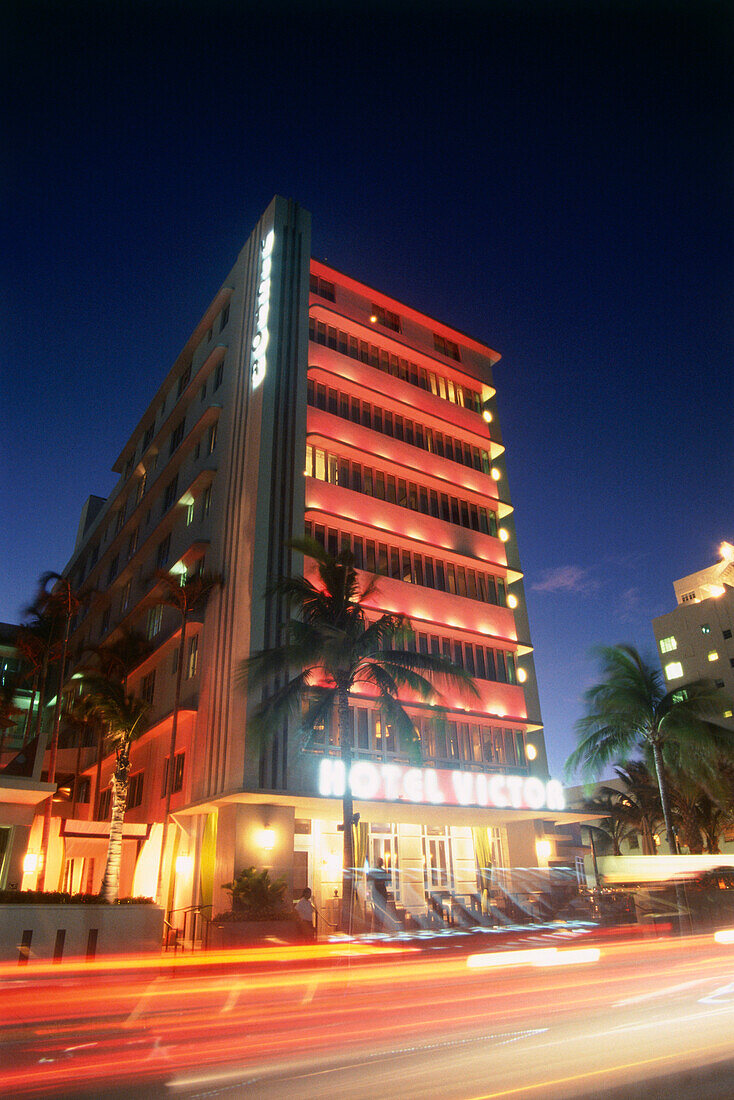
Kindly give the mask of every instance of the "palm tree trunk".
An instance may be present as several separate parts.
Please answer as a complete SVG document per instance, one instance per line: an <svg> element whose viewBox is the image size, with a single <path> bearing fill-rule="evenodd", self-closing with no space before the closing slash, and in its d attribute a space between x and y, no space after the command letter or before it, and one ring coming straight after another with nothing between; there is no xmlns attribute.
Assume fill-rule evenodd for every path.
<svg viewBox="0 0 734 1100"><path fill-rule="evenodd" d="M60 661L59 680L53 717L51 747L47 780L50 784L55 782L55 776L61 715L61 710L71 618L70 608L66 615L64 635ZM40 863L36 889L41 888L41 884L45 882L45 872L47 859L53 804L53 795L50 795L45 805L40 853Z"/></svg>
<svg viewBox="0 0 734 1100"><path fill-rule="evenodd" d="M107 858L100 891L100 895L109 903L114 903L118 899L122 849L123 827L127 800L129 779L129 748L125 745L120 751L113 776L112 810Z"/></svg>
<svg viewBox="0 0 734 1100"><path fill-rule="evenodd" d="M24 725L23 741L22 744L25 748L30 738L30 733L34 708L37 694L40 671L37 668L33 678L33 684L29 707Z"/></svg>
<svg viewBox="0 0 734 1100"><path fill-rule="evenodd" d="M50 642L49 641L44 652L43 661L40 678L38 708L36 719L35 732L36 745L33 775L34 780L40 780L46 747L41 738L43 711L48 675Z"/></svg>
<svg viewBox="0 0 734 1100"><path fill-rule="evenodd" d="M353 898L355 877L354 873L353 816L353 800L349 782L352 759L352 743L349 708L349 692L347 687L340 687L338 691L337 707L338 711L338 728L342 762L345 770L345 785L343 799L343 857L342 896L340 930L350 934L352 930Z"/></svg>
<svg viewBox="0 0 734 1100"><path fill-rule="evenodd" d="M652 741L652 748L656 771L656 775L667 839L671 854L679 854L676 836L673 827L666 782L665 780L661 746L658 741Z"/></svg>
<svg viewBox="0 0 734 1100"><path fill-rule="evenodd" d="M104 732L102 724L98 722L97 739L97 753L94 804L94 820L99 820L101 789L101 773L103 757Z"/></svg>
<svg viewBox="0 0 734 1100"><path fill-rule="evenodd" d="M164 862L174 778L174 764L177 732L178 716L180 705L185 654L187 615L184 611L182 615L176 686L169 747L165 805L156 895L159 904L162 904L162 896Z"/></svg>
<svg viewBox="0 0 734 1100"><path fill-rule="evenodd" d="M669 847L672 854L678 855L679 851L675 834L673 829L667 790L664 774L664 767L660 743L656 739L652 744L652 748L663 815ZM676 877L675 883L676 903L678 914L678 930L680 935L684 935L685 925L687 921L687 906L683 887Z"/></svg>

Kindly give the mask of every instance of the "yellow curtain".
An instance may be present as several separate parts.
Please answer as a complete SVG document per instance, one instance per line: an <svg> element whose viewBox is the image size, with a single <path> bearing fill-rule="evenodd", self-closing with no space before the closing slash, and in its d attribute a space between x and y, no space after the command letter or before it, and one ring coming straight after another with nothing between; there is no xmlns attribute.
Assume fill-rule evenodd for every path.
<svg viewBox="0 0 734 1100"><path fill-rule="evenodd" d="M203 907L211 907L213 896L213 887L216 851L218 815L215 811L207 815L202 840L200 868L200 885L201 903ZM206 918L211 918L212 914L211 908L204 908L203 913Z"/></svg>
<svg viewBox="0 0 734 1100"><path fill-rule="evenodd" d="M489 890L491 885L492 865L492 852L488 829L484 827L472 827L472 834L478 871L478 881L482 890Z"/></svg>
<svg viewBox="0 0 734 1100"><path fill-rule="evenodd" d="M361 821L356 825L352 825L353 833L353 843L355 866L358 872L362 871L368 852L368 844L369 828L366 822Z"/></svg>

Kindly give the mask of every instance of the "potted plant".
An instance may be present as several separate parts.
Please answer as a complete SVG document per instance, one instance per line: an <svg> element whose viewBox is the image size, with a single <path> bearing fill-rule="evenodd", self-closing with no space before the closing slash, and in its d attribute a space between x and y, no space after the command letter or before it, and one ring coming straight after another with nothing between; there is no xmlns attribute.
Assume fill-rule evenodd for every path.
<svg viewBox="0 0 734 1100"><path fill-rule="evenodd" d="M215 949L228 949L265 940L282 940L293 941L298 938L298 921L292 909L288 907L286 900L286 881L281 878L271 880L268 869L258 870L252 866L243 869L232 882L223 887L232 895L232 909L214 917L209 927L207 947Z"/></svg>

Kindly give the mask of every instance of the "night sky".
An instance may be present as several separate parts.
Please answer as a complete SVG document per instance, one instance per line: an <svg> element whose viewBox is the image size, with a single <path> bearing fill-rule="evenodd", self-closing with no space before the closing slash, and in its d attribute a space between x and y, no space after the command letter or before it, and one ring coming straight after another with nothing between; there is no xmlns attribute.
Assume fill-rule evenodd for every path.
<svg viewBox="0 0 734 1100"><path fill-rule="evenodd" d="M313 214L313 255L484 341L503 354L495 377L551 763L556 774L571 747L583 689L593 680L592 645L629 641L655 654L650 619L674 607L672 580L712 563L722 538L734 539L732 504L732 51L732 5L723 2L433 3L233 4L25 3L6 7L2 30L3 132L2 212L4 241L0 620L17 621L43 570L63 568L72 550L80 508L89 492L106 495L114 484L111 464L275 191L296 199Z"/></svg>

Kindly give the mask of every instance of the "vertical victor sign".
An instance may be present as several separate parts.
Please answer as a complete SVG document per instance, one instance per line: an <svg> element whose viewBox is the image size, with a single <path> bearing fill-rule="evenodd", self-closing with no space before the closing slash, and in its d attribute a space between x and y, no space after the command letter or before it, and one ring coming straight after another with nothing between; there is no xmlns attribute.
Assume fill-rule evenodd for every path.
<svg viewBox="0 0 734 1100"><path fill-rule="evenodd" d="M269 336L268 322L271 286L272 256L274 245L274 230L270 230L261 243L259 279L255 315L255 334L252 341L252 354L251 365L252 389L257 388L264 378L266 371Z"/></svg>

